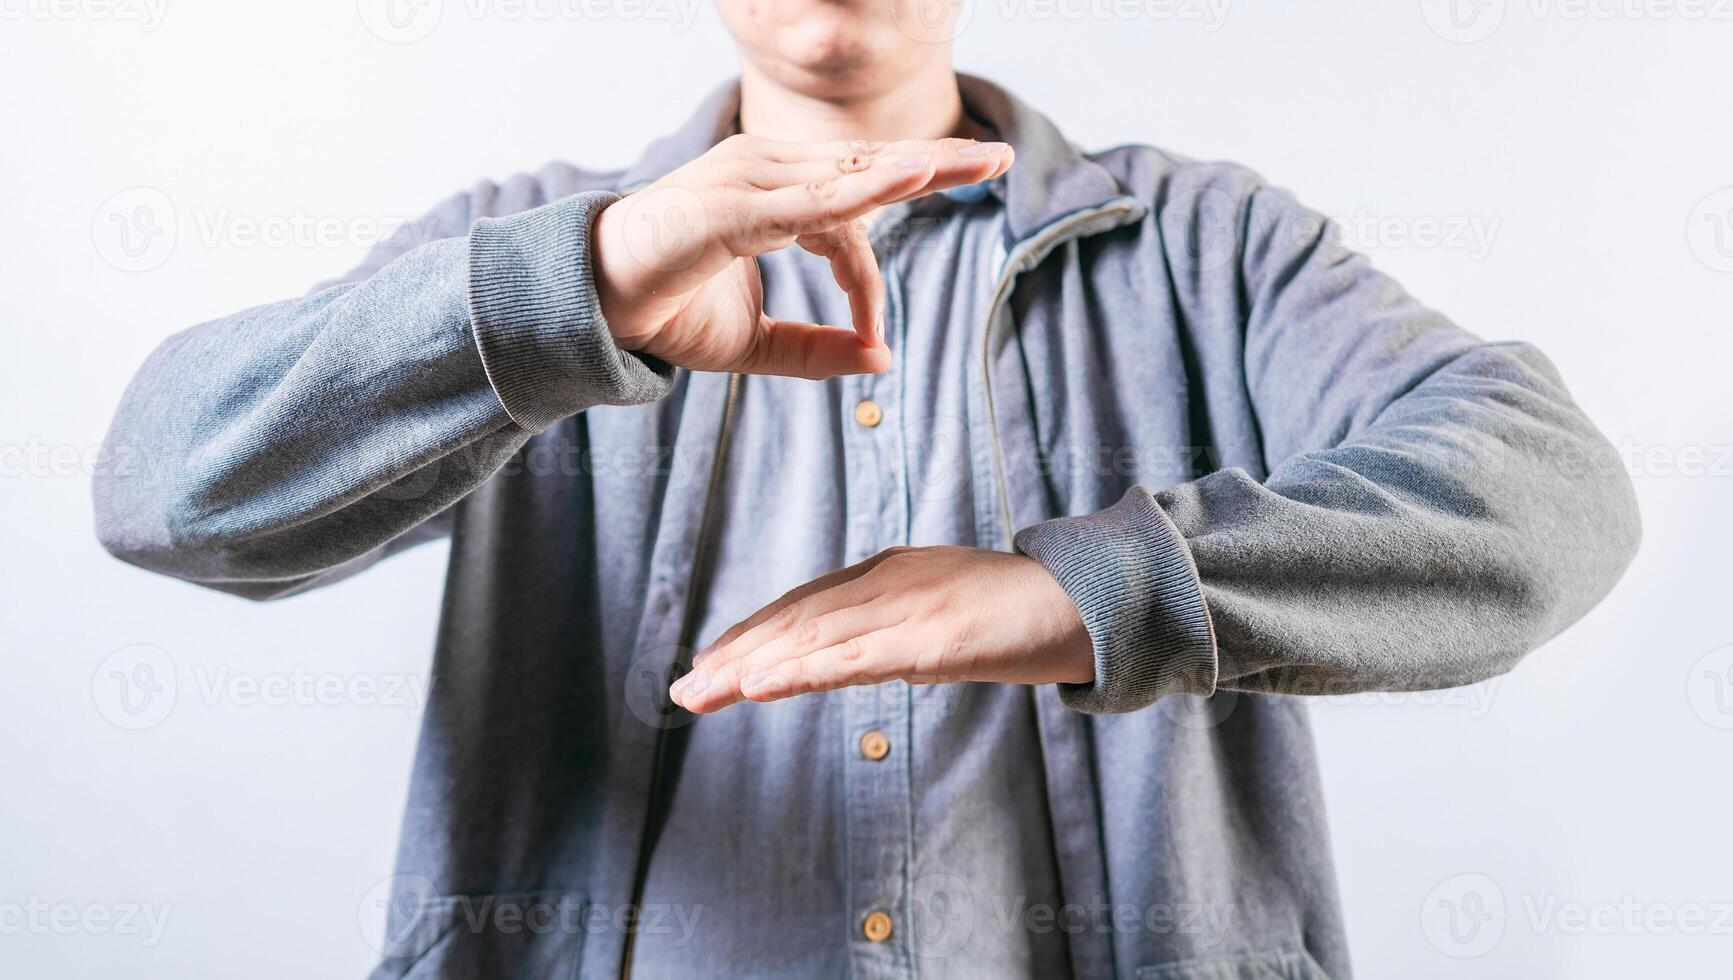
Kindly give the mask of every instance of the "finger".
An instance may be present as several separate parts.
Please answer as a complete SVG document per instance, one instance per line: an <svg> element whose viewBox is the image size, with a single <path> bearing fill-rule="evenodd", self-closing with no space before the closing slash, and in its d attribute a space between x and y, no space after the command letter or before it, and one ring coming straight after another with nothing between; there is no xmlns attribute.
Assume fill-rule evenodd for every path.
<svg viewBox="0 0 1733 980"><path fill-rule="evenodd" d="M788 235L817 233L862 216L879 207L958 186L995 178L1009 169L1014 155L1006 144L970 144L970 155L960 151L880 159L867 169L836 177L792 183L750 195L753 220L745 223L756 231L754 237L766 248L784 244ZM977 155L973 150L988 150Z"/></svg>
<svg viewBox="0 0 1733 980"><path fill-rule="evenodd" d="M802 236L796 240L803 249L829 260L834 278L849 300L854 329L861 342L870 345L883 344L881 327L884 303L884 284L876 256L872 249L864 222L857 219L840 225L824 233Z"/></svg>
<svg viewBox="0 0 1733 980"><path fill-rule="evenodd" d="M769 250L801 235L821 233L862 216L883 205L920 194L936 175L933 158L927 154L897 158L883 158L867 169L837 177L793 183L749 195L746 202L751 213L741 225L752 230L752 240L743 244L758 250Z"/></svg>
<svg viewBox="0 0 1733 980"><path fill-rule="evenodd" d="M892 363L892 353L884 345L863 343L853 330L827 325L773 319L766 316L761 318L760 335L751 349L734 369L745 373L781 376L820 380L843 375L883 373Z"/></svg>
<svg viewBox="0 0 1733 980"><path fill-rule="evenodd" d="M694 657L694 663L708 658L746 633L764 623L785 607L861 575L872 568L891 552L886 551L866 560L826 574L787 592L748 617L732 626L708 646Z"/></svg>
<svg viewBox="0 0 1733 980"><path fill-rule="evenodd" d="M995 141L984 142L961 138L943 138L936 140L900 140L884 141L842 140L798 143L766 140L759 144L757 151L763 158L782 163L830 163L834 161L854 161L854 168L861 169L877 160L918 155L988 155L1008 148L1008 144ZM962 152L972 146L988 147L985 151Z"/></svg>
<svg viewBox="0 0 1733 980"><path fill-rule="evenodd" d="M870 571L887 558L909 549L897 547L882 551L867 559L826 574L788 592L727 630L694 658L694 663L720 652L748 632L762 625L788 606L861 576ZM799 619L801 614L794 614L791 619Z"/></svg>
<svg viewBox="0 0 1733 980"><path fill-rule="evenodd" d="M773 619L772 624L749 632L727 649L706 660L704 670L717 677L737 679L749 673L765 669L774 663L804 655L839 642L847 637L892 625L904 617L903 608L891 597L877 593L867 593L864 598L859 593L824 611L807 611L799 605L792 607L785 626L782 619Z"/></svg>
<svg viewBox="0 0 1733 980"><path fill-rule="evenodd" d="M744 676L740 686L740 697L763 703L809 694L883 683L904 678L911 670L906 652L909 638L905 629L894 627L850 638L802 657L784 661L761 672Z"/></svg>
<svg viewBox="0 0 1733 980"><path fill-rule="evenodd" d="M862 605L878 598L884 590L882 585L862 586L861 579L899 549L894 549L816 580L808 586L792 592L762 609L731 629L694 660L695 667L701 665L706 669L717 669L750 653L777 637L796 631L806 621L836 610Z"/></svg>
<svg viewBox="0 0 1733 980"><path fill-rule="evenodd" d="M1011 165L1012 151L1003 144L971 144L963 150L974 151L997 147L983 155L964 155L963 151L882 158L866 169L837 176L827 172L818 179L800 180L777 186L778 177L763 173L749 180L756 189L743 197L722 240L734 255L759 254L781 248L800 235L820 233L881 207L953 187L981 182L1004 173Z"/></svg>
<svg viewBox="0 0 1733 980"><path fill-rule="evenodd" d="M873 156L843 154L785 161L763 159L742 161L745 182L762 191L838 179L906 159L927 158L933 161L935 178L946 183L953 181L970 182L995 178L1005 172L1012 162L1013 152L1006 143L979 143L963 140L886 144L900 149Z"/></svg>
<svg viewBox="0 0 1733 980"><path fill-rule="evenodd" d="M711 711L742 699L742 680L766 671L787 660L799 659L811 653L896 624L900 606L889 599L881 599L858 605L851 605L803 620L792 630L772 637L763 645L742 650L728 662L720 664L713 658L670 691L676 703L696 712Z"/></svg>

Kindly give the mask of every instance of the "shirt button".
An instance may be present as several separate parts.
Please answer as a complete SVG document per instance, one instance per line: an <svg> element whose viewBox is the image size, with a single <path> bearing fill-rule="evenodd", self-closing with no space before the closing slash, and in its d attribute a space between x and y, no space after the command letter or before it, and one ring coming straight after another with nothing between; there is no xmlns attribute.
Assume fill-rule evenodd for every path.
<svg viewBox="0 0 1733 980"><path fill-rule="evenodd" d="M854 413L855 419L859 425L872 429L881 423L883 416L882 408L874 401L869 399L858 402Z"/></svg>
<svg viewBox="0 0 1733 980"><path fill-rule="evenodd" d="M890 749L890 743L887 737L881 732L877 730L866 732L860 739L859 748L863 757L871 761L880 761L888 756Z"/></svg>
<svg viewBox="0 0 1733 980"><path fill-rule="evenodd" d="M883 911L874 911L867 915L862 924L862 931L865 938L869 941L875 943L883 942L891 936L893 929L893 923L891 917Z"/></svg>

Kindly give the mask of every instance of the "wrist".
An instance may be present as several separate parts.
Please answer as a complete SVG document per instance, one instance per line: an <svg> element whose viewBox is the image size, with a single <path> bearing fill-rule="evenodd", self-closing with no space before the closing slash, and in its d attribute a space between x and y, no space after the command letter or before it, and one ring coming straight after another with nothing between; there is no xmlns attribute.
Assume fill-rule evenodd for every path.
<svg viewBox="0 0 1733 980"><path fill-rule="evenodd" d="M622 275L629 264L623 257L629 254L623 240L622 222L625 214L616 201L597 212L591 229L589 258L602 318L616 346L622 351L642 351L651 338L632 319L631 312L636 304L631 302L629 284Z"/></svg>

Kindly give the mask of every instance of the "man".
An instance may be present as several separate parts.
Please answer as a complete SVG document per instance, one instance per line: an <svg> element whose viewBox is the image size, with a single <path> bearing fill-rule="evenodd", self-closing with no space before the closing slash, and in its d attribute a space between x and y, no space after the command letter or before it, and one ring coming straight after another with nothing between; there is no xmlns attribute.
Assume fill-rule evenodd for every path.
<svg viewBox="0 0 1733 980"><path fill-rule="evenodd" d="M1334 243L1321 220L1246 170L1135 147L1082 155L1043 117L990 84L952 73L948 50L898 29L902 10L864 0L722 0L744 72L624 174L557 166L458 195L338 284L194 328L165 341L129 388L109 439L152 466L105 465L95 487L101 540L125 561L253 599L283 597L340 579L415 543L448 535L453 549L432 692L405 818L389 944L376 976L943 976L1344 977L1348 966L1302 694L1451 687L1501 673L1604 596L1634 552L1639 530L1629 485L1543 355L1523 344L1484 344Z"/></svg>

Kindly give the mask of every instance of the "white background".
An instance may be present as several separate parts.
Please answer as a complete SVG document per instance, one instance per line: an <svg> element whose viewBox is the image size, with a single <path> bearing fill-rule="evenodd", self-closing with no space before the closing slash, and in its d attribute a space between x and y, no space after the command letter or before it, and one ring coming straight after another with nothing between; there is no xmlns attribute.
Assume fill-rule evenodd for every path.
<svg viewBox="0 0 1733 980"><path fill-rule="evenodd" d="M108 559L92 540L87 461L132 370L160 339L183 326L302 290L358 261L380 222L415 214L482 175L503 176L555 158L623 165L733 68L731 49L712 9L698 1L529 20L502 0L444 0L443 18L382 40L351 1L158 0L159 23L143 5L0 0L0 271L3 551L0 567L0 976L325 977L363 975L381 914L368 890L389 874L439 597L444 546L429 547L325 593L261 607L148 575ZM1214 26L1185 8L993 0L978 3L957 44L958 65L1007 83L1090 147L1137 140L1248 163L1333 216L1417 293L1486 337L1537 341L1559 364L1581 402L1628 456L1647 522L1642 554L1610 599L1506 679L1438 699L1347 699L1315 710L1352 947L1361 977L1724 977L1733 961L1733 896L1733 694L1728 553L1733 550L1733 330L1733 112L1733 17L1703 20L1688 6L1530 2L1463 4L1491 20L1451 22L1422 0L1240 1ZM119 230L143 202L174 225L143 257L127 256ZM378 682L325 704L246 686L299 680ZM169 919L160 934L141 923L144 910Z"/></svg>

